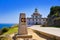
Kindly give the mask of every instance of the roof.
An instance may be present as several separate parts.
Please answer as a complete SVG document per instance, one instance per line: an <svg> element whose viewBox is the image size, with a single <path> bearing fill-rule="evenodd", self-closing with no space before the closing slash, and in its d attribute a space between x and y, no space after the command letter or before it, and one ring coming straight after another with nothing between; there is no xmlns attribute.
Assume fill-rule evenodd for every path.
<svg viewBox="0 0 60 40"><path fill-rule="evenodd" d="M41 14L37 13L33 13L33 15L37 15L37 16Z"/></svg>
<svg viewBox="0 0 60 40"><path fill-rule="evenodd" d="M33 19L31 18L26 18L29 19Z"/></svg>
<svg viewBox="0 0 60 40"><path fill-rule="evenodd" d="M43 19L48 19L46 18L40 18Z"/></svg>
<svg viewBox="0 0 60 40"><path fill-rule="evenodd" d="M33 14L31 15L36 15L36 16L40 15L37 8L35 8L35 10Z"/></svg>

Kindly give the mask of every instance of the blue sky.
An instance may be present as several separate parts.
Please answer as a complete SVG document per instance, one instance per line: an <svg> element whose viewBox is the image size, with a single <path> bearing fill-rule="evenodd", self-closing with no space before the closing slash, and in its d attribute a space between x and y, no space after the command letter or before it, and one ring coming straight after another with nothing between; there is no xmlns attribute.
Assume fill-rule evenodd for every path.
<svg viewBox="0 0 60 40"><path fill-rule="evenodd" d="M60 0L0 0L0 23L18 23L19 21L19 15L21 12L25 12L27 17L30 17L33 13L35 8L37 8L39 12L42 16L43 17L47 17L47 15L48 15L50 11L50 7L55 6L60 6Z"/></svg>

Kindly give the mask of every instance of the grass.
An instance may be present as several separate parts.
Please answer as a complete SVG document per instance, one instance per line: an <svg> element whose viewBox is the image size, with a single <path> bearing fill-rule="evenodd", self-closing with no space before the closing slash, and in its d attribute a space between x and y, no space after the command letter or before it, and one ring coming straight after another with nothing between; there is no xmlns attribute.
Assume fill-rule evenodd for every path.
<svg viewBox="0 0 60 40"><path fill-rule="evenodd" d="M14 25L13 27L9 28L9 30L1 35L0 38L0 40L12 40L12 37L11 39L10 35L18 32L18 25Z"/></svg>
<svg viewBox="0 0 60 40"><path fill-rule="evenodd" d="M4 35L9 34L17 33L18 29L18 28L19 27L15 26L11 28L6 32L2 34Z"/></svg>

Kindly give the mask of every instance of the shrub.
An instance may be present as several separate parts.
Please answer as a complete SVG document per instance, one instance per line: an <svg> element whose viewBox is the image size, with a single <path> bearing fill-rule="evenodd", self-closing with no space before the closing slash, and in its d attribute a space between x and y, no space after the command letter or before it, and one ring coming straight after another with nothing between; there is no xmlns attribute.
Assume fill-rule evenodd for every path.
<svg viewBox="0 0 60 40"><path fill-rule="evenodd" d="M2 34L8 31L10 29L8 28L3 28L2 30Z"/></svg>

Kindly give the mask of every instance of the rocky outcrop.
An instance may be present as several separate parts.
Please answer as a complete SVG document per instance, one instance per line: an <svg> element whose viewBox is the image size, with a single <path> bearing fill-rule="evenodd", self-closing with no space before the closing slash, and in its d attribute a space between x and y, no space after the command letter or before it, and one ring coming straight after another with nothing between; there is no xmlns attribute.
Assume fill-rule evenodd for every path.
<svg viewBox="0 0 60 40"><path fill-rule="evenodd" d="M0 29L0 34L1 36L2 32Z"/></svg>
<svg viewBox="0 0 60 40"><path fill-rule="evenodd" d="M60 26L59 23L60 25L60 6L54 6L56 7L51 7L50 12L49 16L48 14L48 18L47 22L48 26L58 26L56 27Z"/></svg>

